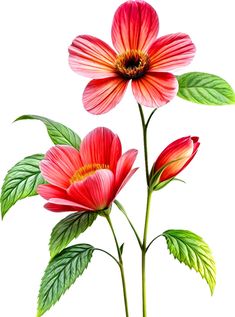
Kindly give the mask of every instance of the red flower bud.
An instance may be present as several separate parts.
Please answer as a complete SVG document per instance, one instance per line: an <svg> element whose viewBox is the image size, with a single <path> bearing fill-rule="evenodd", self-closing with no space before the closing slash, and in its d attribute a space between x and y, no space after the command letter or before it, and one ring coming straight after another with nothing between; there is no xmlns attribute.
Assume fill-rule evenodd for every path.
<svg viewBox="0 0 235 317"><path fill-rule="evenodd" d="M159 177L155 185L168 181L175 177L178 174L188 165L195 155L197 151L200 144L198 141L200 138L188 136L179 139L173 142L166 147L156 160L154 164L151 172L152 176L159 172Z"/></svg>

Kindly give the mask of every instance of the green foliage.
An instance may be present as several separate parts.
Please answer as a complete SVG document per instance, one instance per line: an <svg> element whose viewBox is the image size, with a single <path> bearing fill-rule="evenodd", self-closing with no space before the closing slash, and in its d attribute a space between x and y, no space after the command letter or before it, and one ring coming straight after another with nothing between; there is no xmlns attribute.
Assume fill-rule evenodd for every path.
<svg viewBox="0 0 235 317"><path fill-rule="evenodd" d="M66 291L84 271L87 267L91 259L94 249L91 245L85 244L79 244L72 246L65 249L51 260L48 265L43 276L39 292L38 303L37 317L40 317L54 305Z"/></svg>
<svg viewBox="0 0 235 317"><path fill-rule="evenodd" d="M192 268L202 276L207 282L210 288L212 295L214 290L216 282L216 271L215 262L211 253L209 246L205 243L201 237L197 235L192 232L185 230L168 230L162 234L166 239L169 251L175 258L182 262L186 265L191 269Z"/></svg>
<svg viewBox="0 0 235 317"><path fill-rule="evenodd" d="M77 212L69 215L65 218L60 221L53 229L51 234L50 243L50 251L51 257L53 257L64 249L72 240L76 238L82 233L90 226L91 226L97 217L97 212Z"/></svg>
<svg viewBox="0 0 235 317"><path fill-rule="evenodd" d="M192 72L177 76L179 85L178 96L188 101L200 104L211 105L224 105L235 104L235 94L231 86L223 79L215 75L205 73L197 72Z"/></svg>
<svg viewBox="0 0 235 317"><path fill-rule="evenodd" d="M45 182L41 174L39 167L39 162L43 159L44 155L42 154L36 154L25 158L12 167L8 172L6 176L2 187L1 198L1 213L3 218L8 211L17 201L27 197L37 195L36 189L39 184L44 184Z"/></svg>
<svg viewBox="0 0 235 317"><path fill-rule="evenodd" d="M73 131L69 128L62 124L44 117L35 115L24 115L14 120L16 121L28 119L32 119L39 120L44 123L47 129L48 133L49 136L54 144L69 145L73 146L74 148L79 149L81 141L80 137Z"/></svg>

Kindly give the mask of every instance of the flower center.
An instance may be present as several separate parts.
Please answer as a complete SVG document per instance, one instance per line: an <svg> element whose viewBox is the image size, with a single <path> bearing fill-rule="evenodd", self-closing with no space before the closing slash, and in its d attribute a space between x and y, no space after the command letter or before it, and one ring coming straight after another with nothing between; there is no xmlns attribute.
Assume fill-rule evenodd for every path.
<svg viewBox="0 0 235 317"><path fill-rule="evenodd" d="M76 182L81 181L94 174L97 170L104 169L109 169L109 165L105 164L87 164L77 170L73 176L71 177L70 182L72 184Z"/></svg>
<svg viewBox="0 0 235 317"><path fill-rule="evenodd" d="M140 77L144 75L145 74L149 67L149 58L147 54L141 51L137 50L129 50L117 56L115 66L118 73L125 78L130 79L135 79Z"/></svg>

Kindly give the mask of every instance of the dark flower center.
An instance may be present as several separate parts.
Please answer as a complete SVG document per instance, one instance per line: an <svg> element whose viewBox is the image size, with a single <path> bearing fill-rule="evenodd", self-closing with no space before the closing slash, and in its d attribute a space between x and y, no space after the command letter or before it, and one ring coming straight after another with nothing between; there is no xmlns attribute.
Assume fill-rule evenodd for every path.
<svg viewBox="0 0 235 317"><path fill-rule="evenodd" d="M115 65L116 69L117 72L123 77L127 79L135 79L141 77L145 74L149 67L149 59L147 54L137 50L129 50L117 56Z"/></svg>

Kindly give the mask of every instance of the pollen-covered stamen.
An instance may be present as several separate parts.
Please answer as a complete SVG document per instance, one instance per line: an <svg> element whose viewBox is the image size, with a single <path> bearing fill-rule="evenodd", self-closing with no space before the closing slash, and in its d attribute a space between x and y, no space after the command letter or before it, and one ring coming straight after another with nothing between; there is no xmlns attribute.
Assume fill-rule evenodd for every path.
<svg viewBox="0 0 235 317"><path fill-rule="evenodd" d="M70 182L72 184L76 182L81 181L94 174L97 170L104 169L109 169L109 165L105 164L87 164L77 170L73 176L71 177Z"/></svg>
<svg viewBox="0 0 235 317"><path fill-rule="evenodd" d="M117 72L125 78L130 79L135 79L141 77L145 74L149 67L149 58L147 54L141 51L137 50L129 50L117 56L116 60L115 65Z"/></svg>

